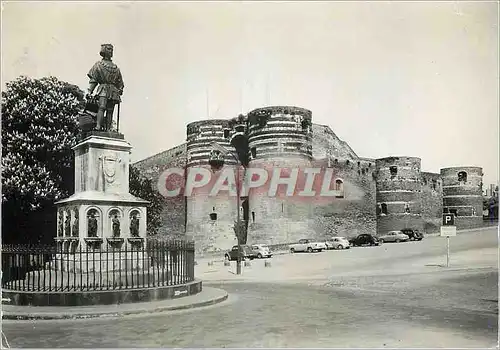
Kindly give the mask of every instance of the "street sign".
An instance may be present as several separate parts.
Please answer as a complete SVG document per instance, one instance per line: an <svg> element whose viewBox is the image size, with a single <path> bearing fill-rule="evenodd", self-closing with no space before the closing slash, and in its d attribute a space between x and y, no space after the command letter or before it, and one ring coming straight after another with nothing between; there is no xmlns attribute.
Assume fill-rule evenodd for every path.
<svg viewBox="0 0 500 350"><path fill-rule="evenodd" d="M439 235L448 237L452 236L456 236L456 226L441 226L441 234Z"/></svg>
<svg viewBox="0 0 500 350"><path fill-rule="evenodd" d="M445 213L447 214L443 214L443 221L442 226L455 226L455 215L451 213Z"/></svg>
<svg viewBox="0 0 500 350"><path fill-rule="evenodd" d="M451 221L454 225L454 215L452 214L444 214L443 217L443 226L441 226L440 235L446 237L447 241L446 267L449 267L450 257L450 237L456 236L456 226L449 225Z"/></svg>

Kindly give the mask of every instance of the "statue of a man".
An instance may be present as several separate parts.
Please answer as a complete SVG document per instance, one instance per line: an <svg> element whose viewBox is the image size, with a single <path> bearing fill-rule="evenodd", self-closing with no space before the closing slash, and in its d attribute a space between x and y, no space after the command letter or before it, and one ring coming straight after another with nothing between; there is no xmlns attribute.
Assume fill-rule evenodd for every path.
<svg viewBox="0 0 500 350"><path fill-rule="evenodd" d="M88 218L88 237L97 237L97 233L98 225L96 217L95 219L95 214L92 212Z"/></svg>
<svg viewBox="0 0 500 350"><path fill-rule="evenodd" d="M68 211L66 212L65 227L65 236L71 236L71 215L70 211Z"/></svg>
<svg viewBox="0 0 500 350"><path fill-rule="evenodd" d="M114 215L113 219L112 220L112 227L113 237L119 237L120 235L120 222L117 215Z"/></svg>
<svg viewBox="0 0 500 350"><path fill-rule="evenodd" d="M97 130L110 130L112 125L114 106L121 102L121 96L123 92L124 84L120 70L115 63L111 61L113 54L113 46L110 44L102 44L100 53L102 60L95 63L87 74L90 80L87 96L87 100L90 99L92 94L97 86L96 96L98 97ZM104 124L104 115L106 112L106 120Z"/></svg>
<svg viewBox="0 0 500 350"><path fill-rule="evenodd" d="M64 234L63 214L63 211L59 211L59 215L58 230L58 236L63 236Z"/></svg>
<svg viewBox="0 0 500 350"><path fill-rule="evenodd" d="M74 221L72 229L72 236L74 237L78 237L79 235L79 217L78 212L76 209L74 212Z"/></svg>
<svg viewBox="0 0 500 350"><path fill-rule="evenodd" d="M130 225L130 232L132 237L139 237L139 220L136 213L134 213L131 220Z"/></svg>

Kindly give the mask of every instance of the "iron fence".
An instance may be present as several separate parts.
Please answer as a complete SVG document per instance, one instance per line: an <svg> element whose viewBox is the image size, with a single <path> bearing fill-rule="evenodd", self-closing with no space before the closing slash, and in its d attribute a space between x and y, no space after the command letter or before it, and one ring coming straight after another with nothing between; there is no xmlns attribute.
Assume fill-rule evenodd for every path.
<svg viewBox="0 0 500 350"><path fill-rule="evenodd" d="M23 291L57 292L66 291L89 291L143 288L185 284L194 280L194 242L148 240L139 246L126 243L106 249L93 245L82 244L78 241L65 241L53 246L15 245L2 245L2 288L10 290Z"/></svg>

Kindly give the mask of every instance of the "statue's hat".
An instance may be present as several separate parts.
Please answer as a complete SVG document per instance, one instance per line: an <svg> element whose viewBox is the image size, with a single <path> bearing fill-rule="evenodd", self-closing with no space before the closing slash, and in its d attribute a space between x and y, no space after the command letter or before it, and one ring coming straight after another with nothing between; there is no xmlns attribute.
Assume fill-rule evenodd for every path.
<svg viewBox="0 0 500 350"><path fill-rule="evenodd" d="M105 57L106 53L107 50L109 49L113 50L113 45L111 44L101 44L100 56ZM112 56L112 53L109 53L107 54Z"/></svg>

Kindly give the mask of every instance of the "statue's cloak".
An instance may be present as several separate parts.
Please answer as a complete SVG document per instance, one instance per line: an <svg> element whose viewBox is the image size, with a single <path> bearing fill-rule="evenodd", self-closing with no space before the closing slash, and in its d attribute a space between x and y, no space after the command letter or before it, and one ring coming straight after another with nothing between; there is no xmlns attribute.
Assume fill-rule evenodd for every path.
<svg viewBox="0 0 500 350"><path fill-rule="evenodd" d="M104 97L115 102L121 102L120 96L124 87L122 76L119 68L112 61L102 60L95 63L87 74L90 79L90 83L95 83L99 84L97 88L96 95L100 97Z"/></svg>

